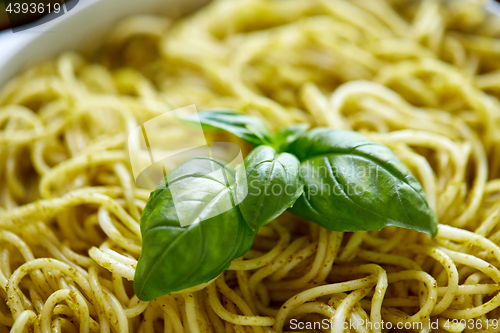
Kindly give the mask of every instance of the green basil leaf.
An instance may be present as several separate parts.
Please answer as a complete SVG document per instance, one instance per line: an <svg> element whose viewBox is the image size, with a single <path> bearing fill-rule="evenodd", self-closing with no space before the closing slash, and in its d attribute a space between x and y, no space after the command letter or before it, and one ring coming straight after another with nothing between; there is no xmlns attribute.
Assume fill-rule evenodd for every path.
<svg viewBox="0 0 500 333"><path fill-rule="evenodd" d="M302 135L306 133L310 126L309 124L304 123L302 124L295 124L284 128L280 130L276 133L272 139L272 144L278 152L286 151L289 145Z"/></svg>
<svg viewBox="0 0 500 333"><path fill-rule="evenodd" d="M418 181L390 149L380 144L372 142L360 134L350 131L336 131L325 128L317 128L310 131L290 145L289 151L297 156L301 161L301 176L304 183L304 193L290 210L295 215L317 223L330 230L340 231L379 230L386 226L395 226L414 229L435 236L437 231L437 218L427 201L424 191Z"/></svg>
<svg viewBox="0 0 500 333"><path fill-rule="evenodd" d="M250 116L230 109L207 109L209 110L200 111L197 115L193 115L187 118L187 120L195 121L199 118L203 129L210 130L223 130L233 134L254 146L269 143L272 133L265 123L257 117Z"/></svg>
<svg viewBox="0 0 500 333"><path fill-rule="evenodd" d="M279 216L287 209L292 206L297 199L303 192L303 187L300 181L299 172L300 162L295 156L288 153L277 154L275 149L269 146L262 145L256 148L245 158L245 165L247 178L248 194L239 206L244 219L253 230L258 230L258 228L270 222Z"/></svg>
<svg viewBox="0 0 500 333"><path fill-rule="evenodd" d="M141 217L141 231L143 239L142 250L135 273L134 286L135 293L141 300L148 301L166 294L195 286L212 280L229 267L231 260L240 257L249 250L257 233L249 228L236 205L238 199L235 193L240 175L245 172L232 170L217 161L202 157L188 160L169 173L167 186L161 184L151 195ZM183 227L179 223L179 213L194 223ZM228 204L233 206L226 210Z"/></svg>

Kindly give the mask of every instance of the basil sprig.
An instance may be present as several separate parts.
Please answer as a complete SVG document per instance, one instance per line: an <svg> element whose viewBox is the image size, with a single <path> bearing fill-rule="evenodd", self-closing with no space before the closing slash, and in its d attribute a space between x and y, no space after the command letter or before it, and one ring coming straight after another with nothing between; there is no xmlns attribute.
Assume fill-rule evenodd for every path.
<svg viewBox="0 0 500 333"><path fill-rule="evenodd" d="M232 134L246 141L255 147L256 146L268 143L271 141L272 133L267 125L263 121L258 118L247 115L231 109L210 109L190 116L186 120L196 121L200 122L204 130L221 130Z"/></svg>
<svg viewBox="0 0 500 333"><path fill-rule="evenodd" d="M306 133L309 128L309 124L305 124L295 124L284 128L278 131L273 137L271 141L273 146L279 151L288 151L288 146L292 143L297 139Z"/></svg>
<svg viewBox="0 0 500 333"><path fill-rule="evenodd" d="M293 205L303 192L303 187L299 175L300 162L294 155L287 153L277 153L273 147L263 145L256 148L249 154L245 160L245 165L247 177L248 192L246 197L239 206L245 220L254 231L262 226L272 221Z"/></svg>
<svg viewBox="0 0 500 333"><path fill-rule="evenodd" d="M169 173L150 197L141 217L142 251L135 273L134 290L139 299L147 301L171 292L178 291L212 280L228 267L231 261L245 254L251 247L259 227L268 223L288 209L293 214L334 231L379 230L387 225L414 229L434 237L437 231L437 220L418 181L387 147L370 141L356 132L317 128L308 131L308 125L300 124L283 129L274 135L262 121L253 117L224 109L199 112L199 118L204 130L223 130L236 135L256 147L245 159L244 167L229 168L219 161L204 157L190 159ZM182 227L180 220L192 223Z"/></svg>
<svg viewBox="0 0 500 333"><path fill-rule="evenodd" d="M210 281L227 269L233 259L240 257L250 249L256 234L244 220L236 204L237 200L238 172L217 161L204 157L189 159L168 174L166 178L150 196L141 217L142 251L136 269L134 281L134 290L139 299L148 301L172 292L181 290ZM185 218L192 219L193 223L181 228L179 221L179 214L185 214ZM175 205L171 187L176 186L175 195L181 197L180 204ZM228 206L233 208L223 211ZM206 216L214 216L203 220ZM217 210L224 212L218 214Z"/></svg>
<svg viewBox="0 0 500 333"><path fill-rule="evenodd" d="M379 230L387 226L395 226L414 229L434 236L437 232L437 218L428 203L424 192L419 182L389 148L377 143L371 142L365 137L353 131L336 131L326 128L315 128L299 138L290 146L289 151L297 156L301 161L301 173L305 186L304 193L290 210L291 213L307 220L315 222L330 230L341 231Z"/></svg>

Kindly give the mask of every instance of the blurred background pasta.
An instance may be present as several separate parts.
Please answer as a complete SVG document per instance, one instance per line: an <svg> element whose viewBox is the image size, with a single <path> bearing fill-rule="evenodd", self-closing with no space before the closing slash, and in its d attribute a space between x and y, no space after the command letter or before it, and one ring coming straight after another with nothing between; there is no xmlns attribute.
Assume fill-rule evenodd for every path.
<svg viewBox="0 0 500 333"><path fill-rule="evenodd" d="M174 22L162 17L136 15L118 24L95 54L84 56L70 52L26 70L0 89L0 332L256 332L279 332L290 330L289 319L312 322L330 318L336 323L360 319L376 323L424 323L420 332L428 332L428 323L438 322L440 332L500 331L500 295L500 21L484 9L486 1L326 0L218 0L192 15ZM150 118L193 103L200 109L211 107L232 107L264 119L274 129L301 122L338 129L352 129L390 147L420 181L441 223L436 239L414 231L389 227L377 232L338 233L286 214L260 230L252 250L211 283L145 303L133 294L132 281L141 246L139 218L150 192L136 187L130 168L126 144L128 132ZM232 137L218 135L212 141L234 140L248 153L250 147ZM344 331L380 332L365 325ZM447 328L446 319L465 320ZM168 139L171 133L157 133Z"/></svg>

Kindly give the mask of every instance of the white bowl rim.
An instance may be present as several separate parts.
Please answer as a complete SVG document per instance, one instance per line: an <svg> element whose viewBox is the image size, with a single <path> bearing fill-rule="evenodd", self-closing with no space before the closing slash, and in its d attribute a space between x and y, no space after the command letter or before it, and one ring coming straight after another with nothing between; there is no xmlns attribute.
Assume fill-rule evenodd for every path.
<svg viewBox="0 0 500 333"><path fill-rule="evenodd" d="M75 8L58 18L48 22L40 26L13 34L11 30L0 33L0 40L10 33L11 37L11 48L1 50L0 55L0 87L24 69L37 62L49 59L64 51L73 50L80 50L85 46L91 45L90 41L98 40L113 23L119 19L132 14L172 14L171 11L176 8L174 16L199 8L210 0L84 0L80 0ZM487 10L500 17L500 3L490 0L486 6ZM84 26L88 16L92 17L92 26L87 26L87 30L75 27L80 21ZM77 31L75 38L70 38L68 31ZM81 46L79 39L85 39ZM17 40L12 40L15 35Z"/></svg>
<svg viewBox="0 0 500 333"><path fill-rule="evenodd" d="M0 87L13 77L24 69L38 62L52 58L65 51L73 50L80 51L90 48L99 44L98 42L115 23L126 16L141 14L160 14L175 17L184 14L200 7L210 0L80 0L78 4L70 11L59 17L36 27L15 33L10 29L0 34L0 40L8 38L8 42L3 43L0 55Z"/></svg>

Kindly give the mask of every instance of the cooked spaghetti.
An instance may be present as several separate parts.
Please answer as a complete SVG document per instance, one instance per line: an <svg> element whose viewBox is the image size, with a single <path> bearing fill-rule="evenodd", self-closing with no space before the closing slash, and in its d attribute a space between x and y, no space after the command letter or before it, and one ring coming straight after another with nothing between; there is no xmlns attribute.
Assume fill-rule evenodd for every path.
<svg viewBox="0 0 500 333"><path fill-rule="evenodd" d="M500 39L500 20L484 10L485 1L283 0L216 1L191 16L172 22L165 18L144 16L130 18L119 24L96 54L85 58L75 53L63 54L56 60L33 67L6 84L0 92L0 332L238 332L278 332L294 330L293 322L311 325L295 331L382 332L382 321L410 331L500 331L500 285ZM378 232L336 233L286 214L260 230L252 249L213 282L143 303L133 294L132 281L141 246L139 218L150 192L136 187L130 169L126 143L128 132L153 116L194 103L198 110L209 107L231 107L265 119L274 129L300 122L337 129L352 129L390 147L420 181L441 222L436 239L414 231L390 227ZM326 319L333 323L327 328L316 325ZM342 325L349 322L363 323L355 326Z"/></svg>

